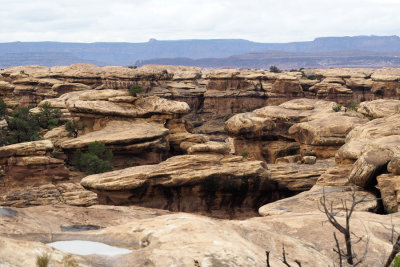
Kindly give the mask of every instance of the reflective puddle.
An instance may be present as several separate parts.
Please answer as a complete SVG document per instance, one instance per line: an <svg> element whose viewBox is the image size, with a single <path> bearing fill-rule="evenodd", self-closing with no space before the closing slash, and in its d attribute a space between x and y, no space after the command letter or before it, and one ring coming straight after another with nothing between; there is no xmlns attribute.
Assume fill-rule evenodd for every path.
<svg viewBox="0 0 400 267"><path fill-rule="evenodd" d="M131 252L131 250L107 245L103 243L97 242L78 240L73 240L69 241L59 241L47 244L47 245L67 253L79 255L89 255L93 254L102 255L114 256L115 255L127 254Z"/></svg>

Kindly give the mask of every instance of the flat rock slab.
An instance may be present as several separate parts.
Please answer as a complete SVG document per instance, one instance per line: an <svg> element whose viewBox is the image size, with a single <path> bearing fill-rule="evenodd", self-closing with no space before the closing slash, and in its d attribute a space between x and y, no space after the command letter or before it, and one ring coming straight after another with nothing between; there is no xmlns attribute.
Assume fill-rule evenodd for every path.
<svg viewBox="0 0 400 267"><path fill-rule="evenodd" d="M40 140L42 141L25 142L6 146L0 147L0 158L4 158L14 156L18 156L39 155L44 155L45 153L54 149L54 147L51 141L47 140Z"/></svg>
<svg viewBox="0 0 400 267"><path fill-rule="evenodd" d="M67 109L72 113L77 113L81 115L85 114L89 117L96 115L110 116L127 117L137 118L142 117L149 117L154 114L164 114L168 115L179 114L187 114L190 110L188 103L182 102L174 101L152 96L153 97L138 98L131 103L121 102L114 102L103 100L90 100L92 101L81 100L67 101Z"/></svg>
<svg viewBox="0 0 400 267"><path fill-rule="evenodd" d="M74 149L85 148L91 143L96 141L108 145L126 145L143 143L161 138L168 135L169 131L161 124L138 121L110 121L103 129L96 131L65 141L60 144L61 148L66 149Z"/></svg>

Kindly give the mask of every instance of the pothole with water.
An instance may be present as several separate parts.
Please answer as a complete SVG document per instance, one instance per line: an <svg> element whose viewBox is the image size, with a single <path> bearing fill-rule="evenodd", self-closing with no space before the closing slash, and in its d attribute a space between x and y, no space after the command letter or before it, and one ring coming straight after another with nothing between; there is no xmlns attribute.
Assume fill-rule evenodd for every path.
<svg viewBox="0 0 400 267"><path fill-rule="evenodd" d="M87 241L83 240L72 240L68 241L58 241L46 244L49 246L64 252L77 255L94 255L92 254L101 255L114 256L116 255L127 254L131 252L131 250L108 245L100 242Z"/></svg>

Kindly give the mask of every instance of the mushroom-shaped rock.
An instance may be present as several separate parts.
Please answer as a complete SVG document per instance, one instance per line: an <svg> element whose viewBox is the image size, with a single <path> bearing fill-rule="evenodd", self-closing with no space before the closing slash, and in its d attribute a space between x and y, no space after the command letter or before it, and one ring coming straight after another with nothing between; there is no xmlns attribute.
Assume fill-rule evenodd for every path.
<svg viewBox="0 0 400 267"><path fill-rule="evenodd" d="M132 204L156 208L160 208L178 211L209 211L234 212L244 208L254 209L261 203L266 203L277 198L276 183L270 180L270 176L265 164L260 161L243 161L241 157L227 157L217 154L196 154L172 157L156 165L145 165L89 176L82 179L81 184L86 188L92 190L98 194L100 203L107 204Z"/></svg>
<svg viewBox="0 0 400 267"><path fill-rule="evenodd" d="M96 141L104 144L108 146L119 146L122 148L135 150L135 144L143 149L147 149L143 144L150 144L165 138L169 131L160 124L138 121L110 121L103 129L85 134L73 139L66 140L60 144L60 147L64 149L78 149L87 147L91 143Z"/></svg>
<svg viewBox="0 0 400 267"><path fill-rule="evenodd" d="M139 118L140 117L148 117L155 114L171 115L188 113L190 109L188 103L169 100L157 97L147 97L145 98L138 98L132 103L121 103L103 100L96 100L88 101L84 100L68 101L67 106L71 113L77 113L81 116L85 116L90 117L94 115L110 116Z"/></svg>

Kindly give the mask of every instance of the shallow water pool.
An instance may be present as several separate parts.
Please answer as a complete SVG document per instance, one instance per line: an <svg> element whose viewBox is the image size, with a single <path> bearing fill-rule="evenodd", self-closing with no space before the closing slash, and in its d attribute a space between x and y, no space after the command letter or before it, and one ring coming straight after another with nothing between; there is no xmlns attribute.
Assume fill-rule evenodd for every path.
<svg viewBox="0 0 400 267"><path fill-rule="evenodd" d="M105 255L112 256L116 255L127 254L131 252L131 250L107 245L103 243L90 241L78 240L73 240L69 241L59 241L46 244L61 251L73 254L80 255L92 255L90 254Z"/></svg>

